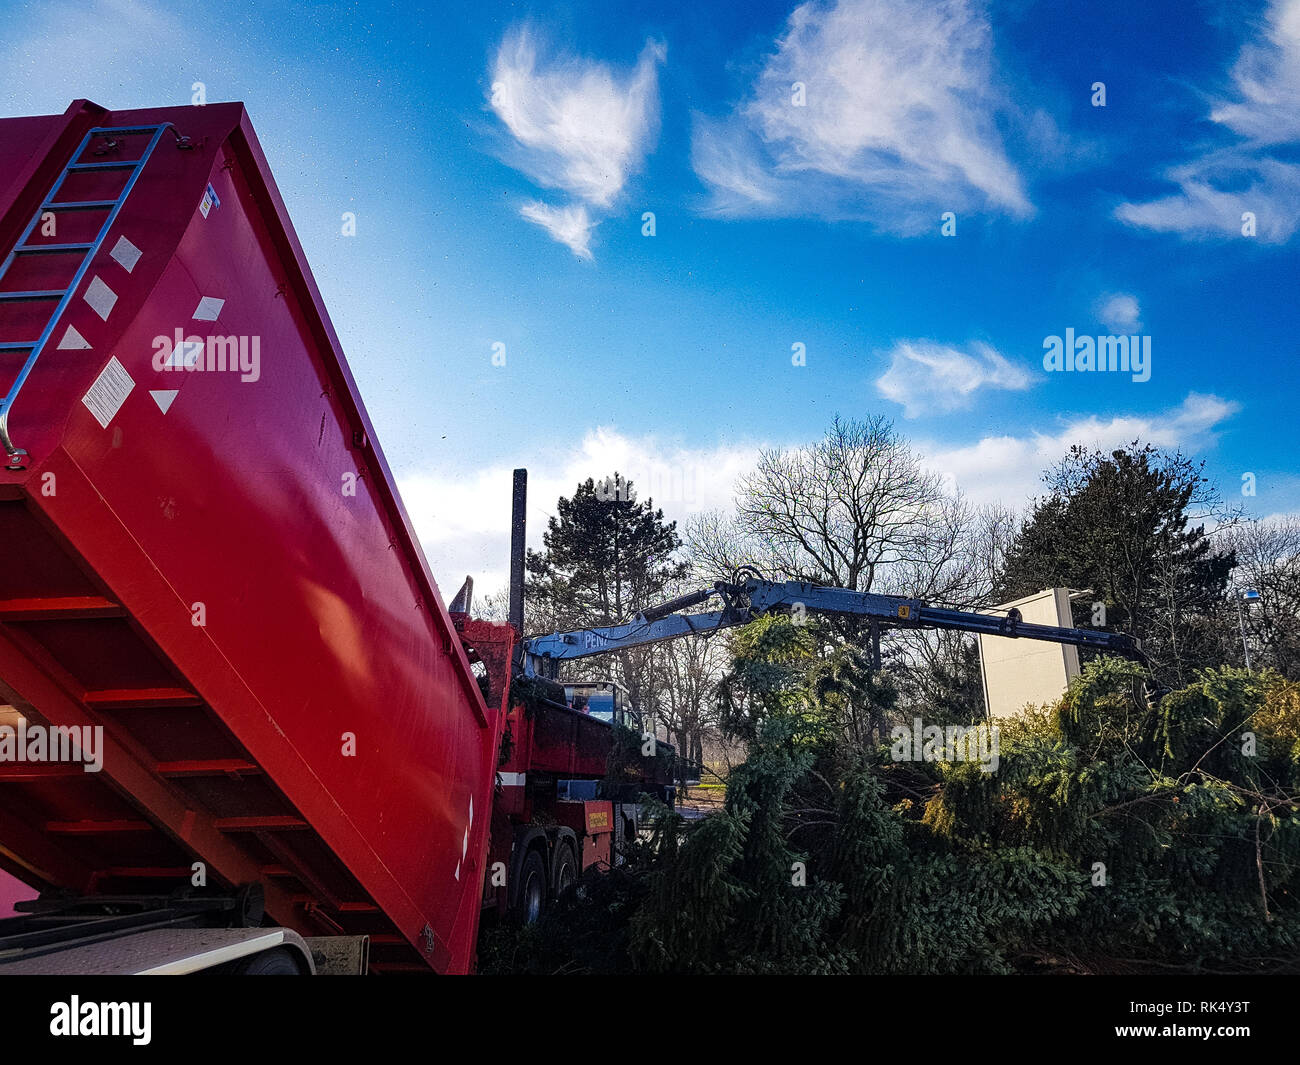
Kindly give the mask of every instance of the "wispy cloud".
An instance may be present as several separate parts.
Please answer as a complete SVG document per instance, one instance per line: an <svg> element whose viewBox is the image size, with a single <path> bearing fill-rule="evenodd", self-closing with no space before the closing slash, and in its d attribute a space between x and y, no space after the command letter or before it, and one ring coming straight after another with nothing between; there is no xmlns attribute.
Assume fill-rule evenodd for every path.
<svg viewBox="0 0 1300 1065"><path fill-rule="evenodd" d="M973 444L959 446L921 445L932 469L950 478L975 503L997 502L1018 508L1042 490L1041 473L1058 462L1075 443L1102 448L1120 447L1136 439L1166 448L1180 448L1187 452L1205 451L1214 445L1218 429L1240 409L1238 403L1213 395L1189 393L1178 407L1148 415L1091 416L1066 420L1056 431L1035 432L1022 436L987 436Z"/></svg>
<svg viewBox="0 0 1300 1065"><path fill-rule="evenodd" d="M864 219L887 231L910 232L937 225L941 212L993 209L1024 217L1033 212L1020 175L1005 153L996 121L1011 108L996 86L991 30L980 6L966 0L814 0L795 9L745 101L725 119L696 116L692 147L693 168L712 192L711 211L726 216L812 216Z"/></svg>
<svg viewBox="0 0 1300 1065"><path fill-rule="evenodd" d="M1102 296L1098 302L1097 317L1111 334L1126 334L1135 333L1141 330L1140 305L1136 296L1125 293L1111 293Z"/></svg>
<svg viewBox="0 0 1300 1065"><path fill-rule="evenodd" d="M1241 238L1247 212L1254 215L1257 239L1270 243L1286 243L1300 227L1300 164L1277 156L1292 155L1300 144L1300 0L1272 0L1261 31L1243 46L1230 74L1235 96L1212 105L1209 118L1238 137L1236 142L1169 169L1164 175L1179 191L1146 202L1124 202L1115 209L1116 218L1132 226L1195 238Z"/></svg>
<svg viewBox="0 0 1300 1065"><path fill-rule="evenodd" d="M1244 45L1231 72L1238 99L1218 103L1211 112L1211 119L1258 144L1284 144L1300 140L1300 3L1295 0L1273 0L1268 10L1262 34Z"/></svg>
<svg viewBox="0 0 1300 1065"><path fill-rule="evenodd" d="M580 204L557 208L537 201L524 204L520 209L520 213L524 218L541 226L557 241L566 245L580 258L591 260L592 256L590 245L591 231L597 223L593 222L586 207Z"/></svg>
<svg viewBox="0 0 1300 1065"><path fill-rule="evenodd" d="M575 202L563 208L536 202L521 206L521 216L540 225L581 257L590 259L591 209L609 208L644 161L659 131L658 68L667 55L663 43L647 41L633 70L620 73L607 64L587 58L545 52L535 29L523 24L507 32L491 64L490 106L512 136L506 159L541 186L566 192Z"/></svg>
<svg viewBox="0 0 1300 1065"><path fill-rule="evenodd" d="M979 389L1023 390L1030 387L1033 379L1027 370L1011 362L989 345L979 342L971 344L969 350L923 340L898 341L893 348L890 367L875 381L878 390L883 396L903 406L905 418L913 418L927 413L946 412L969 407Z"/></svg>

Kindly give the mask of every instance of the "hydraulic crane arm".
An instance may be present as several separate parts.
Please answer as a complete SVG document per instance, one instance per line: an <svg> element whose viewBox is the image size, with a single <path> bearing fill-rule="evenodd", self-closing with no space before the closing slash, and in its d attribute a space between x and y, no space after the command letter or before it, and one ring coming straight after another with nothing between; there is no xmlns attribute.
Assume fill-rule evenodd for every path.
<svg viewBox="0 0 1300 1065"><path fill-rule="evenodd" d="M705 635L723 628L744 624L769 613L807 612L864 618L871 623L877 660L880 628L916 628L945 629L1012 638L1026 638L1090 648L1146 662L1137 641L1127 634L1026 623L1014 609L1004 616L934 607L918 599L874 594L795 581L777 582L751 577L739 582L720 582L649 609L628 624L589 628L530 639L525 643L526 671L553 675L557 662L652 644L689 635ZM678 612L717 596L724 602L722 610L691 615Z"/></svg>

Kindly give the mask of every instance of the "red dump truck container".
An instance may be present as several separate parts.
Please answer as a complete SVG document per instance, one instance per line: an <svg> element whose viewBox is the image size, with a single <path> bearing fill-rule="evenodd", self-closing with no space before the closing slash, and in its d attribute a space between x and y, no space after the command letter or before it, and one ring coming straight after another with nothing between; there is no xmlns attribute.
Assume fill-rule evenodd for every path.
<svg viewBox="0 0 1300 1065"><path fill-rule="evenodd" d="M59 116L0 120L0 422L0 721L9 736L72 743L72 759L0 754L0 867L38 889L101 895L166 894L206 879L209 887L263 883L268 918L304 936L370 935L371 969L465 972L472 965L501 726L508 707L499 683L487 703L415 537L248 117L240 104L111 112L81 100ZM504 663L514 631L501 626L478 635Z"/></svg>

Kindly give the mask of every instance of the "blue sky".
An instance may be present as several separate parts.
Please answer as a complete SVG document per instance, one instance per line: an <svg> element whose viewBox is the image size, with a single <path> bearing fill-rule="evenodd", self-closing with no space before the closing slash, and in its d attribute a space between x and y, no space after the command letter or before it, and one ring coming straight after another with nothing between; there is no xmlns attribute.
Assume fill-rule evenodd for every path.
<svg viewBox="0 0 1300 1065"><path fill-rule="evenodd" d="M1259 516L1300 510L1296 401L1300 354L1300 0L1263 3L920 2L881 0L700 5L569 3L319 4L230 3L171 8L138 0L0 0L0 110L9 115L58 112L79 95L115 109L189 103L197 81L210 101L241 100L247 105L441 585L448 594L466 571L491 589L505 571L510 467L531 468L534 540L558 493L617 464L680 518L728 501L732 484L762 446L801 444L821 434L833 416L887 415L972 500L1022 505L1070 442L1116 444L1137 436L1204 456L1229 497ZM1043 339L1066 332L1150 336L1151 375L1045 372ZM1255 474L1256 496L1238 497L1242 474ZM341 214L356 213L356 236L341 235ZM941 235L943 212L956 214L956 235ZM1093 106L1094 82L1105 83L1105 107Z"/></svg>

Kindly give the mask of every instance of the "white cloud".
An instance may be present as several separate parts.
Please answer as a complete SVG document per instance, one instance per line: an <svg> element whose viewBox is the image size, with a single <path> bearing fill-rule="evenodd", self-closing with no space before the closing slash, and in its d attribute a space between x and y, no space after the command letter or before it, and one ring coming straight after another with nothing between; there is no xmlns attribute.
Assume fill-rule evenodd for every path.
<svg viewBox="0 0 1300 1065"><path fill-rule="evenodd" d="M1125 202L1116 207L1115 216L1128 225L1195 238L1242 238L1245 212L1254 215L1257 238L1268 243L1286 243L1300 227L1300 164L1268 155L1270 148L1293 152L1300 143L1300 0L1273 0L1268 9L1262 34L1244 44L1230 74L1236 97L1213 105L1209 119L1240 137L1238 142L1169 169L1163 176L1178 188L1178 192L1142 203Z"/></svg>
<svg viewBox="0 0 1300 1065"><path fill-rule="evenodd" d="M615 202L631 175L640 168L658 132L658 68L667 55L662 44L648 39L633 70L622 75L603 62L567 55L543 55L535 31L524 24L506 33L491 65L490 106L514 139L506 158L541 186L565 191L580 204L563 208L531 203L521 210L522 216L536 222L581 257L591 258L586 239L574 239L581 221L587 219L587 207L608 208ZM585 235L590 236L590 222L586 222Z"/></svg>
<svg viewBox="0 0 1300 1065"><path fill-rule="evenodd" d="M1263 36L1244 45L1233 67L1232 80L1239 96L1235 101L1221 102L1211 110L1210 119L1259 144L1283 144L1300 140L1300 3L1295 0L1274 0L1269 9Z"/></svg>
<svg viewBox="0 0 1300 1065"><path fill-rule="evenodd" d="M1102 297L1097 312L1098 318L1111 334L1130 334L1139 332L1142 327L1139 301L1133 294L1113 293Z"/></svg>
<svg viewBox="0 0 1300 1065"><path fill-rule="evenodd" d="M1028 371L1008 360L989 345L977 342L971 345L969 352L950 346L923 340L898 341L892 350L891 366L875 382L879 392L888 399L903 405L906 419L932 412L945 412L969 407L977 391L982 388L1013 390L1024 390L1031 386L1032 378Z"/></svg>
<svg viewBox="0 0 1300 1065"><path fill-rule="evenodd" d="M589 477L603 478L617 471L632 480L638 499L651 498L669 520L682 520L703 510L730 507L735 480L755 465L761 446L738 444L693 448L651 436L628 436L603 426L591 430L567 448L554 448L529 458L528 545L540 549L548 517L554 514L559 496L571 496L577 484ZM444 596L449 597L467 574L475 577L477 598L500 589L507 584L512 476L508 463L470 472L419 471L398 477L400 491Z"/></svg>
<svg viewBox="0 0 1300 1065"><path fill-rule="evenodd" d="M712 192L712 210L722 215L803 216L865 219L888 231L906 232L937 225L940 212L992 208L1023 217L1033 213L1019 174L1004 153L996 119L1011 108L996 88L990 26L979 5L962 0L937 5L924 0L814 0L795 9L745 102L724 120L696 117L692 147L692 165ZM804 106L795 105L795 82L804 86Z"/></svg>
<svg viewBox="0 0 1300 1065"><path fill-rule="evenodd" d="M668 519L680 522L707 509L731 510L736 479L753 469L763 448L777 442L755 442L692 447L650 436L629 436L607 427L597 427L565 447L548 448L529 456L528 546L538 550L559 496L570 496L577 484L589 477L602 478L617 470L633 480L639 498L651 497ZM987 437L960 447L916 443L930 468L950 479L975 503L998 502L1020 508L1042 490L1040 476L1075 444L1118 448L1137 438L1163 447L1197 451L1213 446L1216 431L1239 409L1237 404L1215 396L1190 393L1178 407L1151 415L1073 418L1054 431ZM466 574L474 576L476 599L501 590L507 585L512 475L508 462L470 472L439 470L415 471L398 476L400 492L444 597L449 599Z"/></svg>
<svg viewBox="0 0 1300 1065"><path fill-rule="evenodd" d="M921 445L931 469L951 478L973 503L999 502L1017 508L1042 491L1041 474L1058 462L1075 443L1101 448L1121 447L1136 439L1162 447L1196 451L1213 446L1216 430L1239 410L1239 404L1213 395L1189 393L1180 406L1154 415L1132 415L1103 418L1092 416L1067 420L1057 432L1034 432L1025 436L988 436L973 444L956 447Z"/></svg>
<svg viewBox="0 0 1300 1065"><path fill-rule="evenodd" d="M1192 162L1172 168L1164 175L1180 188L1178 193L1143 203L1121 203L1116 209L1116 217L1127 224L1160 232L1173 232L1189 238L1242 238L1245 213L1254 215L1257 238L1267 243L1281 244L1289 240L1300 226L1300 165L1267 158L1252 158L1242 150L1232 149L1210 154Z"/></svg>
<svg viewBox="0 0 1300 1065"><path fill-rule="evenodd" d="M566 245L580 258L591 260L592 256L590 245L591 232L595 224L590 217L586 207L582 205L572 205L558 209L540 202L529 202L520 208L521 216L542 226L555 240Z"/></svg>

